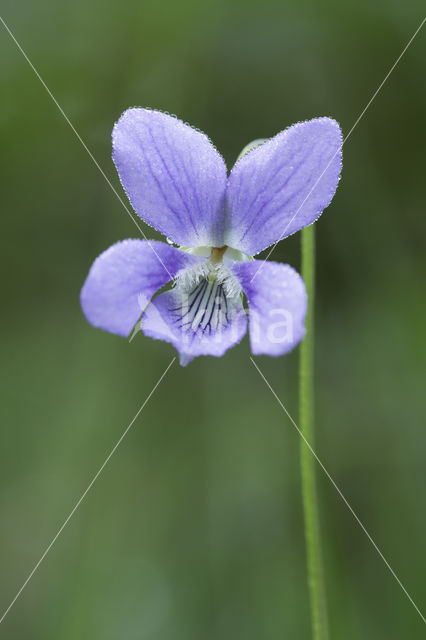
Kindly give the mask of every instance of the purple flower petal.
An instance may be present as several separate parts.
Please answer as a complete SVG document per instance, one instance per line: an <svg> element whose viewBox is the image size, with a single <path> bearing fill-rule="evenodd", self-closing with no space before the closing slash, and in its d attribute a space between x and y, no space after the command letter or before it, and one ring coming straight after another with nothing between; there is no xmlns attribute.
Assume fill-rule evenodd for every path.
<svg viewBox="0 0 426 640"><path fill-rule="evenodd" d="M133 108L124 112L113 129L113 158L123 186L136 212L147 222L179 245L191 247L205 245L221 247L224 243L224 218L223 207L226 182L226 168L223 159L210 142L206 135L173 117L158 111L137 108Z"/></svg>
<svg viewBox="0 0 426 640"><path fill-rule="evenodd" d="M226 297L222 287L216 283L212 283L207 279L199 282L188 295L176 289L161 294L153 300L142 317L141 326L143 333L151 338L163 340L171 343L178 350L180 357L180 362L184 367L195 357L202 355L221 356L231 347L241 341L247 329L247 318L239 295L232 298Z"/></svg>
<svg viewBox="0 0 426 640"><path fill-rule="evenodd" d="M232 270L239 280L248 301L249 309L249 330L251 347L253 354L258 355L263 354L273 356L280 356L292 350L303 338L305 334L304 322L307 309L307 297L304 283L300 275L288 265L255 260L247 262L235 262L232 266Z"/></svg>
<svg viewBox="0 0 426 640"><path fill-rule="evenodd" d="M154 293L174 277L179 269L202 262L206 259L194 256L160 242L133 239L120 242L112 246L100 255L94 262L82 289L80 299L83 311L88 321L96 327L121 336L128 336Z"/></svg>
<svg viewBox="0 0 426 640"><path fill-rule="evenodd" d="M254 255L271 245L314 222L331 201L337 186L341 169L341 154L342 136L338 123L330 118L320 118L298 123L283 131L267 142L251 151L237 162L229 177L226 195L227 211L225 243L250 255Z"/></svg>

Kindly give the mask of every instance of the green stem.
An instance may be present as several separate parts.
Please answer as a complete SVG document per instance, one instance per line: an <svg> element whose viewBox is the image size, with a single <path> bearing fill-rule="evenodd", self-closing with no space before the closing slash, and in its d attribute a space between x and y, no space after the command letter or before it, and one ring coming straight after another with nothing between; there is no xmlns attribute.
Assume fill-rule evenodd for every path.
<svg viewBox="0 0 426 640"><path fill-rule="evenodd" d="M307 554L307 564L313 640L328 640L328 629L325 588L323 577L320 536L320 531L315 474L315 459L302 438L300 451L301 467L301 478ZM302 230L302 275L304 279L308 296L308 311L306 323L307 332L300 349L299 414L300 428L307 441L314 447L314 417L313 398L314 394L313 379L314 351L314 300L315 278L315 233L314 224Z"/></svg>

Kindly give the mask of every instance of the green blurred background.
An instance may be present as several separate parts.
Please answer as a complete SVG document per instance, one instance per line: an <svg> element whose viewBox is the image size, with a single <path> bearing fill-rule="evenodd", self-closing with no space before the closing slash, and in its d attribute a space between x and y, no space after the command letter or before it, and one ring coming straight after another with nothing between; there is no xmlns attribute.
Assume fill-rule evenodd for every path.
<svg viewBox="0 0 426 640"><path fill-rule="evenodd" d="M182 369L176 362L0 628L0 636L13 639L246 640L310 639L310 629L299 474L299 436L251 364L247 339L221 359L201 358ZM131 344L87 325L79 309L79 291L93 258L118 239L137 236L137 230L2 26L0 30L2 231L1 268L2 272L0 510L0 609L4 610L173 356L172 346L138 336ZM121 189L111 158L110 134L114 122L127 106L149 106L169 111L207 132L231 166L243 146L253 138L270 136L293 122L325 114L337 118L346 134L422 19L422 2L210 1L46 1L13 3L3 2L3 17L115 187ZM317 226L317 451L421 610L426 608L426 436L425 431L426 221L424 209L425 83L425 31L412 45L345 146L343 178L333 202ZM424 638L424 624L329 482L318 475L332 640ZM297 420L297 352L280 359L258 358L258 364ZM298 235L281 243L273 257L300 267ZM145 225L149 237L160 237Z"/></svg>

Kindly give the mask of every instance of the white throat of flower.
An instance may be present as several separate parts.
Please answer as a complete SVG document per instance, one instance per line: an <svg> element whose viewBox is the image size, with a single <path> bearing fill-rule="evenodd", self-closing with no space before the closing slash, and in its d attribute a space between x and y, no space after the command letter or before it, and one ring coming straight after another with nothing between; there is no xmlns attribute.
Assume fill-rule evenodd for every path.
<svg viewBox="0 0 426 640"><path fill-rule="evenodd" d="M208 280L222 286L225 294L227 298L236 298L241 292L241 285L230 269L226 265L222 260L223 257L233 260L244 260L248 258L239 251L225 247L218 248L214 247L196 247L198 248L188 250L188 252L197 255L210 255L210 259L198 265L187 267L179 271L176 276L174 283L175 288L181 293L188 294L203 280Z"/></svg>

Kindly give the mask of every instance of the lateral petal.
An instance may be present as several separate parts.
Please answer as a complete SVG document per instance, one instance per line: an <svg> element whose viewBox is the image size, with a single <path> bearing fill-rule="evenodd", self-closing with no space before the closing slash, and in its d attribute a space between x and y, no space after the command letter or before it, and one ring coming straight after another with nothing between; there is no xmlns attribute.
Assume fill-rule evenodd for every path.
<svg viewBox="0 0 426 640"><path fill-rule="evenodd" d="M240 282L244 293L247 297L249 309L249 331L252 354L258 355L263 354L273 356L280 356L292 350L303 338L305 334L305 328L304 323L307 310L307 297L304 282L300 275L289 265L272 262L255 260L248 262L235 262L232 266L232 270Z"/></svg>
<svg viewBox="0 0 426 640"><path fill-rule="evenodd" d="M180 269L203 262L206 258L190 255L162 242L131 239L117 243L105 251L94 261L82 289L80 298L82 310L87 319L93 326L118 335L128 336L154 293L174 277Z"/></svg>

